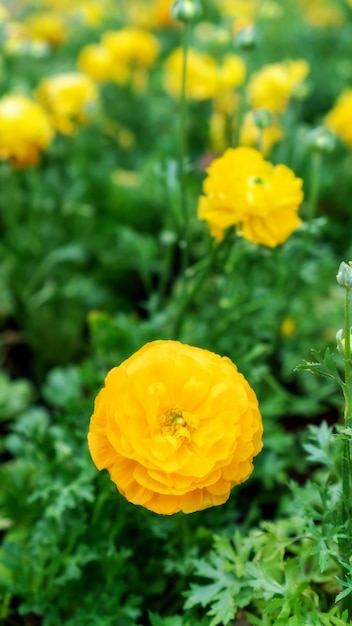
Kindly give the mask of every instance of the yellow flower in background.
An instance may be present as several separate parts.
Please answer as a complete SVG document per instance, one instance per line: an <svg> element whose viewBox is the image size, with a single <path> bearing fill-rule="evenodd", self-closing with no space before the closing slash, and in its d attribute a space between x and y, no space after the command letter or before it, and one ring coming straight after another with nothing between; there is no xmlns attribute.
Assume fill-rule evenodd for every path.
<svg viewBox="0 0 352 626"><path fill-rule="evenodd" d="M130 2L126 4L126 17L125 22L130 26L147 29L160 28L168 27L177 25L177 22L171 17L171 6L174 0L134 0L134 2Z"/></svg>
<svg viewBox="0 0 352 626"><path fill-rule="evenodd" d="M293 318L292 317L288 317L283 320L283 321L280 328L280 332L282 336L287 337L291 337L297 334L297 327L295 322Z"/></svg>
<svg viewBox="0 0 352 626"><path fill-rule="evenodd" d="M111 56L114 69L111 79L121 84L130 82L135 91L140 92L145 91L148 79L146 70L154 65L157 59L160 49L160 45L156 37L145 30L136 28L130 28L126 27L115 31L108 31L103 34L101 41L103 46Z"/></svg>
<svg viewBox="0 0 352 626"><path fill-rule="evenodd" d="M253 459L262 449L262 422L255 393L231 361L209 351L183 344L177 341L155 341L144 346L119 366L111 370L105 380L105 386L97 396L88 434L88 444L93 461L99 470L107 469L118 490L130 501L157 513L169 515L181 511L189 513L222 504L228 499L232 488L248 479L253 469Z"/></svg>
<svg viewBox="0 0 352 626"><path fill-rule="evenodd" d="M107 14L107 8L101 0L97 1L91 0L85 0L87 1L80 2L76 9L74 13L82 22L88 26L99 26L103 21Z"/></svg>
<svg viewBox="0 0 352 626"><path fill-rule="evenodd" d="M225 230L231 226L238 226L243 237L253 242L272 247L284 242L302 222L297 214L299 206L303 199L302 180L296 177L290 168L284 165L275 166L265 160L260 152L252 148L241 147L234 149L230 148L221 157L214 160L207 171L208 175L203 184L204 195L200 197L198 207L198 218L207 221L213 236L219 241L223 238Z"/></svg>
<svg viewBox="0 0 352 626"><path fill-rule="evenodd" d="M299 4L304 18L309 25L317 28L334 27L338 27L342 25L346 18L345 14L341 7L337 5L334 1L326 0L299 0Z"/></svg>
<svg viewBox="0 0 352 626"><path fill-rule="evenodd" d="M0 23L4 22L8 20L10 16L8 9L6 8L2 2L0 4Z"/></svg>
<svg viewBox="0 0 352 626"><path fill-rule="evenodd" d="M226 54L218 70L218 89L220 92L229 90L233 90L240 86L244 81L246 73L246 67L244 61L238 56L234 54Z"/></svg>
<svg viewBox="0 0 352 626"><path fill-rule="evenodd" d="M45 112L40 105L25 96L18 94L8 94L0 99L0 159L5 160L9 160L15 167L23 168L36 165L40 157L40 153L50 145L54 134L48 118Z"/></svg>
<svg viewBox="0 0 352 626"><path fill-rule="evenodd" d="M174 0L154 0L154 1L150 10L152 17L152 25L155 27L168 27L176 25L176 21L172 18L171 13L171 6Z"/></svg>
<svg viewBox="0 0 352 626"><path fill-rule="evenodd" d="M246 25L251 25L253 22L258 8L259 0L218 0L218 5L219 9L224 15L235 19Z"/></svg>
<svg viewBox="0 0 352 626"><path fill-rule="evenodd" d="M256 123L255 118L255 114L252 110L245 115L240 132L240 145L257 148L265 155L267 155L275 144L282 140L283 136L283 131L277 120L274 118L272 124L266 128L260 129Z"/></svg>
<svg viewBox="0 0 352 626"><path fill-rule="evenodd" d="M136 66L144 67L148 68L154 65L159 54L160 46L158 39L146 30L126 27L119 30L105 32L102 37L102 42L112 53L117 63L121 64L130 69Z"/></svg>
<svg viewBox="0 0 352 626"><path fill-rule="evenodd" d="M187 97L194 100L203 100L210 99L215 96L218 90L218 72L216 63L214 59L211 55L205 53L199 52L193 48L189 48L187 58L186 93ZM182 48L178 48L171 53L166 62L164 68L164 82L165 88L170 95L175 98L179 98L181 93L183 60L184 56Z"/></svg>
<svg viewBox="0 0 352 626"><path fill-rule="evenodd" d="M104 82L113 80L116 73L116 65L114 57L109 49L101 44L87 44L80 52L77 61L79 71L89 76L94 80L98 82Z"/></svg>
<svg viewBox="0 0 352 626"><path fill-rule="evenodd" d="M68 33L65 21L56 13L52 12L45 12L41 13L38 13L31 16L25 22L28 26L30 37L37 41L46 43L55 48L67 39Z"/></svg>
<svg viewBox="0 0 352 626"><path fill-rule="evenodd" d="M348 146L352 146L352 89L345 89L339 97L335 105L325 118L325 124L328 128L336 133Z"/></svg>
<svg viewBox="0 0 352 626"><path fill-rule="evenodd" d="M304 60L291 60L283 62L267 65L257 72L253 74L248 86L248 92L250 103L252 108L266 108L274 112L283 113L289 105L290 99L294 96L301 96L304 92L302 89L302 85L309 72L309 64Z"/></svg>
<svg viewBox="0 0 352 626"><path fill-rule="evenodd" d="M87 76L79 72L61 73L60 74L43 79L39 85L36 94L39 100L46 109L52 120L54 127L60 132L64 134L71 135L75 130L77 125L87 123L98 102L98 93L94 82Z"/></svg>

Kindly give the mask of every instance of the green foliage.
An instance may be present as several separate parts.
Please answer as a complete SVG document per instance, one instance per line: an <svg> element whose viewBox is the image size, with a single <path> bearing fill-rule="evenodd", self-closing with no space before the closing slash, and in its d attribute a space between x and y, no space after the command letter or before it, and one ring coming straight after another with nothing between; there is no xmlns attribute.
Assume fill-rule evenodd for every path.
<svg viewBox="0 0 352 626"><path fill-rule="evenodd" d="M343 491L351 481L343 460L351 457L352 429L343 422L343 359L335 351L335 336L343 321L343 290L334 283L340 260L352 258L351 149L338 139L332 153L322 155L316 215L310 218L313 191L311 133L322 124L338 95L351 84L352 7L342 0L331 0L329 6L342 12L343 24L312 25L304 15L309 3L288 0L261 3L256 22L259 43L251 51L241 49L233 35L233 16L224 17L219 2L202 0L205 21L194 28L193 46L220 61L228 54L239 54L247 64L248 78L267 63L303 58L311 65L305 93L296 93L280 120L284 139L271 150L268 160L288 166L303 179L305 198L300 211L303 224L282 246L272 249L247 241L230 229L221 245L215 245L206 226L196 215L206 169L215 153L209 139L212 113L228 99L188 103L188 152L184 163L189 221L185 232L180 204L179 165L179 103L167 94L164 84L164 61L180 44L180 28L153 28L160 45L160 58L149 71L145 91L111 81L98 86L100 101L94 118L70 137L58 134L36 167L16 169L1 152L0 177L0 622L7 626L18 624L110 626L346 626L351 619L352 571L350 560L351 524ZM86 437L95 397L108 371L149 341L171 338L206 348L232 359L256 391L264 420L264 447L249 481L235 489L226 505L187 516L160 517L126 502L104 472L100 475L89 457ZM128 25L133 7L135 20L153 15L150 4L145 15L134 2L119 2L100 24L85 24L79 12L63 18L70 24L68 39L56 48L47 47L36 57L30 47L6 48L7 23L0 20L2 93L18 92L33 96L42 77L77 68L77 56L85 44L98 42L103 32ZM41 2L6 3L16 24L45 6Z"/></svg>

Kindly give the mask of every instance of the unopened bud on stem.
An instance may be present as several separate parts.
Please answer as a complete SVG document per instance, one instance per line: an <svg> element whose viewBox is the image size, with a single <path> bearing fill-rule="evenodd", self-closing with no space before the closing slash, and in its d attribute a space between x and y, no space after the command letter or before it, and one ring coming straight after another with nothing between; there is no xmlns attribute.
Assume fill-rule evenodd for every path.
<svg viewBox="0 0 352 626"><path fill-rule="evenodd" d="M196 21L202 16L202 8L200 0L175 0L171 6L171 15L173 19L187 23L187 22L191 22Z"/></svg>
<svg viewBox="0 0 352 626"><path fill-rule="evenodd" d="M343 262L340 265L337 276L337 280L338 284L347 288L347 289L351 289L352 287L352 262L347 263Z"/></svg>

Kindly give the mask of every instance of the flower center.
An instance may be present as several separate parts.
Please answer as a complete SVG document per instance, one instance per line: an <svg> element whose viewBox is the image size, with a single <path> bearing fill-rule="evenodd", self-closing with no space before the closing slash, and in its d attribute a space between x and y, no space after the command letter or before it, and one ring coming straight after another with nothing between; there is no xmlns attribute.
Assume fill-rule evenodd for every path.
<svg viewBox="0 0 352 626"><path fill-rule="evenodd" d="M160 425L162 435L171 436L177 439L181 443L186 440L190 442L191 436L190 431L181 409L177 408L171 408L166 411L162 416Z"/></svg>
<svg viewBox="0 0 352 626"><path fill-rule="evenodd" d="M250 186L261 185L268 187L266 182L262 177L258 176L254 176L250 178L249 181Z"/></svg>

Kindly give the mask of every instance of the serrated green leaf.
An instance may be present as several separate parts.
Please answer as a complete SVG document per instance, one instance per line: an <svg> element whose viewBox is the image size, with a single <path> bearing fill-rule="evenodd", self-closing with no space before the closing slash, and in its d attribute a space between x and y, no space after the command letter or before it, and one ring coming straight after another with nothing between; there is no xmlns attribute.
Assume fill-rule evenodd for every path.
<svg viewBox="0 0 352 626"><path fill-rule="evenodd" d="M213 602L211 609L206 613L210 616L213 616L209 626L217 626L222 623L225 626L234 618L237 611L238 606L236 606L234 599L234 594L229 590L224 590L219 594L219 598Z"/></svg>
<svg viewBox="0 0 352 626"><path fill-rule="evenodd" d="M203 608L212 603L214 599L218 593L223 587L223 583L218 581L213 583L205 585L201 585L191 584L190 591L185 593L187 599L184 605L184 609L189 609L197 605L201 605Z"/></svg>
<svg viewBox="0 0 352 626"><path fill-rule="evenodd" d="M320 351L312 349L311 352L316 361L311 361L313 362L306 361L296 366L295 371L309 371L314 374L334 380L338 384L343 388L344 384L341 378L337 368L334 354L327 348L324 354Z"/></svg>

